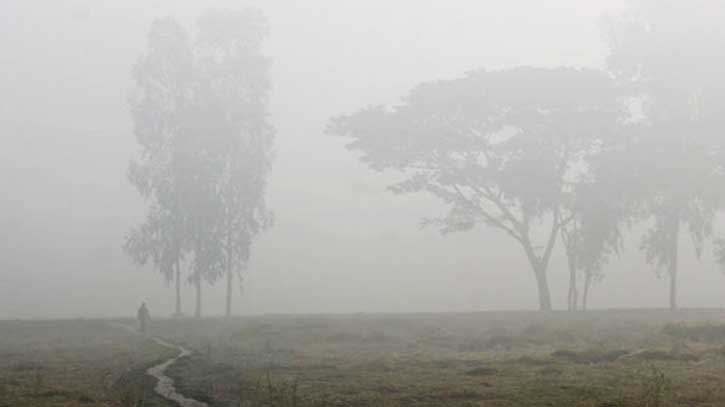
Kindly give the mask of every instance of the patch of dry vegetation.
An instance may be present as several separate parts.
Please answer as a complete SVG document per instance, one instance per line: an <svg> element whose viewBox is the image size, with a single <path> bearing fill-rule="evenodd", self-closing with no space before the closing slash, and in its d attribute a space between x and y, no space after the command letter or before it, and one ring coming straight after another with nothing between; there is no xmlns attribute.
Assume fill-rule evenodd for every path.
<svg viewBox="0 0 725 407"><path fill-rule="evenodd" d="M165 350L144 339L110 326L104 321L69 320L65 321L14 321L0 322L0 406L5 407L85 406L90 407L113 405L132 406L132 402L145 399L152 400L151 396L143 396L150 391L137 386L117 386L118 380L165 355Z"/></svg>
<svg viewBox="0 0 725 407"><path fill-rule="evenodd" d="M196 380L193 369L175 373L205 384L215 405L284 405L292 401L299 406L472 406L503 407L536 406L608 407L663 406L725 406L720 377L725 376L725 354L720 346L675 335L662 328L676 320L688 325L706 323L716 327L724 321L725 312L685 312L675 315L657 311L622 311L581 314L495 313L432 315L373 315L240 318L232 321L170 322L159 329L199 350L195 366L209 365ZM273 396L275 386L293 391L296 397ZM274 385L266 387L258 384L268 380Z"/></svg>
<svg viewBox="0 0 725 407"><path fill-rule="evenodd" d="M693 312L625 311L578 314L499 313L422 315L272 316L219 320L180 320L156 321L155 333L195 350L195 354L176 363L168 372L184 395L208 402L211 407L454 406L518 407L528 406L607 407L712 407L725 405L725 348L717 333L725 321L725 312ZM65 321L61 322L1 323L13 333L0 339L0 406L37 406L164 405L149 392L154 383L143 373L146 367L168 355L165 349L99 321Z"/></svg>

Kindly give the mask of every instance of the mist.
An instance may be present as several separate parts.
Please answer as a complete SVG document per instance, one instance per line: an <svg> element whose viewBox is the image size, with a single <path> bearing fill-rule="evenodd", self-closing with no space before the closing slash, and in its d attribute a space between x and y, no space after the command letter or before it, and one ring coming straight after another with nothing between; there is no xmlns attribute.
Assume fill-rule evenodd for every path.
<svg viewBox="0 0 725 407"><path fill-rule="evenodd" d="M208 9L257 8L266 18L270 29L261 51L270 61L269 123L275 128L273 159L266 182L265 205L274 214L273 226L256 237L240 284L235 283L234 314L394 313L537 309L536 285L521 249L499 231L481 224L466 232L441 234L436 227L420 228L421 219L442 214L447 205L426 193L395 195L386 188L401 179L395 171L372 172L359 158L362 153L345 149L349 140L326 133L331 118L353 113L368 106L396 106L418 84L460 78L475 70L497 71L521 66L605 69L610 51L606 33L606 15L617 16L630 10L626 1L395 1L284 1L163 1L12 1L0 3L0 91L3 96L0 105L0 237L0 319L102 317L130 315L143 300L160 316L173 313L174 290L151 265L137 266L122 249L129 230L144 220L148 205L127 180L129 162L140 156L128 103L134 86L132 69L146 49L148 29L157 18L172 17L193 34L196 19ZM639 247L645 225L624 228L623 250L604 266L604 279L593 287L589 308L665 308L668 296L668 279L657 277ZM725 277L714 259L710 238L699 261L685 234L680 239L678 303L687 308L722 308ZM564 249L557 244L547 270L554 309L566 309L569 270ZM224 312L224 283L205 288L204 313L219 316ZM194 287L185 282L182 286L183 312L192 314ZM702 7L713 20L723 16L713 1ZM711 235L718 236L719 221Z"/></svg>
<svg viewBox="0 0 725 407"><path fill-rule="evenodd" d="M725 222L725 2L718 0L368 0L177 0L0 0L0 407L332 407L469 407L473 406L662 407L725 406Z"/></svg>

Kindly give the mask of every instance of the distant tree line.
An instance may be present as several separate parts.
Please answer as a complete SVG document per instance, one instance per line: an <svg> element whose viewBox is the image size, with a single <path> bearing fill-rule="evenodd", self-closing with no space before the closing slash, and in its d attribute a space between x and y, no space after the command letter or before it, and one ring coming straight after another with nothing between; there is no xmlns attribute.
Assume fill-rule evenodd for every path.
<svg viewBox="0 0 725 407"><path fill-rule="evenodd" d="M269 63L261 52L261 44L267 34L267 25L263 16L255 10L236 11L211 10L198 19L196 34L192 39L182 25L170 18L156 20L149 31L147 50L133 69L134 89L130 102L136 140L140 148L137 160L131 163L127 177L149 204L146 220L127 235L124 248L138 264L151 264L176 286L176 314L181 315L181 284L184 279L193 284L196 291L195 317L202 315L202 286L204 282L212 284L225 277L227 286L226 315L230 315L234 280L246 268L254 238L271 224L271 216L265 205L264 192L270 167L274 130L268 121Z"/></svg>
<svg viewBox="0 0 725 407"><path fill-rule="evenodd" d="M467 231L481 224L496 229L520 246L535 279L541 311L553 309L548 279L550 259L557 243L562 243L569 269L568 310L585 309L592 284L603 278L603 266L622 249L624 229L640 224L646 230L640 244L647 262L670 281L669 308L677 310L678 256L681 235L691 236L698 258L712 232L715 215L724 205L725 135L725 89L723 52L725 45L718 20L691 18L698 8L681 2L634 1L633 13L604 21L610 48L606 69L543 68L531 67L474 71L459 79L422 83L406 95L398 106L368 108L330 120L328 132L351 140L347 148L362 153L361 160L374 170L397 170L405 179L389 188L396 194L429 192L448 207L446 214L423 221L445 233ZM715 239L717 257L725 267L725 239Z"/></svg>

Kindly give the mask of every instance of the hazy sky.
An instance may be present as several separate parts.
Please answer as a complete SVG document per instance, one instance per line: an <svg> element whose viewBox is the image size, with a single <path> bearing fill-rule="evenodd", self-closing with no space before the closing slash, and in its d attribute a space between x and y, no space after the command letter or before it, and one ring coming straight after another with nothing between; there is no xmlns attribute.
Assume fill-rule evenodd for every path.
<svg viewBox="0 0 725 407"><path fill-rule="evenodd" d="M192 29L195 18L207 8L257 6L268 16L272 32L264 48L273 61L271 116L277 129L276 160L269 181L268 202L276 217L276 225L256 243L244 293L234 308L239 313L289 312L434 311L536 308L535 282L520 249L498 231L481 230L443 237L434 230L419 230L419 218L442 212L437 202L427 196L396 197L383 189L390 180L368 170L343 148L344 141L322 134L328 118L372 104L391 104L420 81L455 77L473 69L528 65L601 67L606 50L598 21L602 13L622 11L624 0L497 0L475 1L428 0L190 1L61 1L7 0L0 2L0 270L0 318L130 315L141 300L147 300L153 313L166 315L172 312L173 294L156 271L134 267L120 249L126 232L143 218L144 204L124 176L136 149L126 99L131 87L130 69L145 48L145 35L154 17L174 16ZM633 236L623 257L607 268L607 279L595 288L590 301L594 307L650 307L666 305L667 285L648 268ZM689 243L684 240L680 299L683 306L724 306L725 279L707 255L702 263L695 263ZM555 307L565 307L566 266L560 252L551 264L550 278ZM216 315L223 311L222 284L205 294L205 312ZM192 290L185 290L185 312L192 311Z"/></svg>

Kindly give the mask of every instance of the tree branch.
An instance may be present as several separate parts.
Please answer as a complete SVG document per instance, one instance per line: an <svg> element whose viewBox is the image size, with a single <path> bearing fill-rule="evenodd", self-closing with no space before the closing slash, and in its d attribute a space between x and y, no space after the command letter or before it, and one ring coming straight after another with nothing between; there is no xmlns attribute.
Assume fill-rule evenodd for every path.
<svg viewBox="0 0 725 407"><path fill-rule="evenodd" d="M512 237L516 240L523 244L523 239L521 236L517 235L515 230L507 226L500 220L486 211L478 205L474 204L470 200L460 189L457 185L453 184L452 186L462 201L481 215L486 221L495 226L503 230Z"/></svg>
<svg viewBox="0 0 725 407"><path fill-rule="evenodd" d="M541 259L542 265L544 266L548 265L549 260L551 256L556 239L558 233L561 225L559 220L560 216L559 211L555 210L553 214L552 229L549 236L545 251Z"/></svg>

